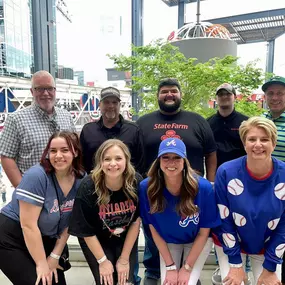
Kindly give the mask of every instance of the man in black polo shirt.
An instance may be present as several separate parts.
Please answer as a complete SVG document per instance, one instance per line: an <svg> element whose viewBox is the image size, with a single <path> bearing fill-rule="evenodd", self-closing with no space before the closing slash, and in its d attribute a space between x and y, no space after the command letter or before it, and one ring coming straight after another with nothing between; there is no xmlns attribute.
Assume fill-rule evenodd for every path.
<svg viewBox="0 0 285 285"><path fill-rule="evenodd" d="M121 140L128 146L131 154L131 161L137 172L142 173L144 154L142 133L139 128L135 123L125 120L120 113L120 94L119 90L113 87L108 87L101 90L100 108L101 114L99 121L87 123L83 128L80 137L80 141L82 146L83 156L83 165L87 173L90 173L94 167L94 159L96 151L104 141L114 138Z"/></svg>
<svg viewBox="0 0 285 285"><path fill-rule="evenodd" d="M224 83L217 88L216 93L216 98L218 106L218 110L216 114L212 116L207 119L213 132L217 147L217 168L223 163L237 158L242 156L246 154L242 143L240 139L239 132L239 127L242 122L248 119L248 117L234 110L234 103L236 96L236 92L234 88L229 83Z"/></svg>

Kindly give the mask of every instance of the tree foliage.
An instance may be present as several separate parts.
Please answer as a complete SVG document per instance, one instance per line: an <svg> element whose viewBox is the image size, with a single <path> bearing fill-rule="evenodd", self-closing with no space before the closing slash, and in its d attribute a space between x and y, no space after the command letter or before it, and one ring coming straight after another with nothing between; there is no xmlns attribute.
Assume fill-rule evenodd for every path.
<svg viewBox="0 0 285 285"><path fill-rule="evenodd" d="M169 43L165 43L161 41L157 41L148 45L140 47L132 46L133 56L115 55L108 55L114 61L115 67L119 70L128 71L132 70L133 89L139 92L142 97L143 106L139 113L146 113L157 109L157 88L159 81L163 78L177 78L181 85L183 95L182 98L182 105L184 109L194 111L206 116L213 111L207 109L207 104L210 99L215 97L215 89L222 83L227 82L231 84L245 96L250 95L252 91L258 88L264 81L265 75L262 69L256 67L256 61L250 62L244 66L237 63L238 58L231 56L227 56L224 58L214 58L205 63L199 63L197 59L191 58L187 59L178 49ZM240 104L244 104L241 111L250 110L252 116L259 113L259 109L252 105L246 108L245 105L249 104L246 99Z"/></svg>

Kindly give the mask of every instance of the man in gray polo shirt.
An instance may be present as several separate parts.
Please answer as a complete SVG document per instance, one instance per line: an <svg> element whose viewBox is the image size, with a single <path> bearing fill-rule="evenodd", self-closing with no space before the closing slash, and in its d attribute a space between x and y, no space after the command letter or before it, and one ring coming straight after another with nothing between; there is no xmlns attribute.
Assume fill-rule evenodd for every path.
<svg viewBox="0 0 285 285"><path fill-rule="evenodd" d="M50 136L57 131L64 130L75 131L75 127L71 116L68 111L55 107L56 97L56 91L54 79L50 73L46 71L38 71L33 76L31 82L31 91L34 101L30 106L10 114L5 123L0 139L0 153L3 168L11 183L15 187L20 183L23 173L32 166L39 162L43 151L47 143Z"/></svg>

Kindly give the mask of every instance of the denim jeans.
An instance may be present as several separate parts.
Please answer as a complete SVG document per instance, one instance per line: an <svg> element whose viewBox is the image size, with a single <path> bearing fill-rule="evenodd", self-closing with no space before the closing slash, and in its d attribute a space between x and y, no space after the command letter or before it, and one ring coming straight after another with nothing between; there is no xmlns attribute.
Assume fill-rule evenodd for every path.
<svg viewBox="0 0 285 285"><path fill-rule="evenodd" d="M149 225L143 224L143 228L145 240L145 248L144 252L143 263L146 269L145 272L145 276L146 278L150 278L158 280L160 277L160 259L158 250L153 240L149 227Z"/></svg>

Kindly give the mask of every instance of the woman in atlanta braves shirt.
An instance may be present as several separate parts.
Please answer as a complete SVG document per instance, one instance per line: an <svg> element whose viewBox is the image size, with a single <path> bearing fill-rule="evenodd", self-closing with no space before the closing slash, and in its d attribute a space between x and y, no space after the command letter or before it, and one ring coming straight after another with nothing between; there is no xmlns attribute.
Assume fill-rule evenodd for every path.
<svg viewBox="0 0 285 285"><path fill-rule="evenodd" d="M82 182L75 200L74 206L69 228L69 233L79 237L79 242L93 275L97 285L101 284L108 285L125 285L130 283L134 283L134 272L137 259L137 242L140 226L140 222L137 192L138 185L142 178L135 170L131 163L131 155L127 146L121 141L117 139L110 139L103 142L96 152L95 161L95 167L91 175L88 175Z"/></svg>
<svg viewBox="0 0 285 285"><path fill-rule="evenodd" d="M242 123L239 129L240 136L245 148L247 155L243 157L222 164L217 171L215 186L216 197L221 216L222 224L217 233L222 246L216 246L222 278L226 285L240 285L246 278L243 266L246 254L250 255L254 278L253 284L275 285L280 284L281 276L281 266L285 245L285 163L273 158L272 153L277 143L277 130L274 123L266 118L258 117L253 117Z"/></svg>
<svg viewBox="0 0 285 285"><path fill-rule="evenodd" d="M81 162L82 157L80 147L79 139L76 133L61 131L51 136L41 158L40 164L35 165L25 172L19 185L14 191L11 202L1 210L0 219L0 268L14 285L31 285L44 284L49 285L53 284L66 285L63 269L67 270L70 265L65 262L61 256L66 257L67 249L66 243L69 236L67 232L68 223L72 209L75 196L81 180L84 174Z"/></svg>
<svg viewBox="0 0 285 285"><path fill-rule="evenodd" d="M187 159L185 144L180 140L176 138L169 138L161 142L157 158L152 165L148 173L148 178L141 182L139 194L141 211L141 216L145 224L149 225L154 241L159 251L160 255L161 283L173 285L177 284L184 285L190 284L196 285L205 262L212 247L212 238L209 238L210 228L220 225L220 220L212 186L207 180L197 175L192 169ZM183 264L181 264L181 259L183 255Z"/></svg>

